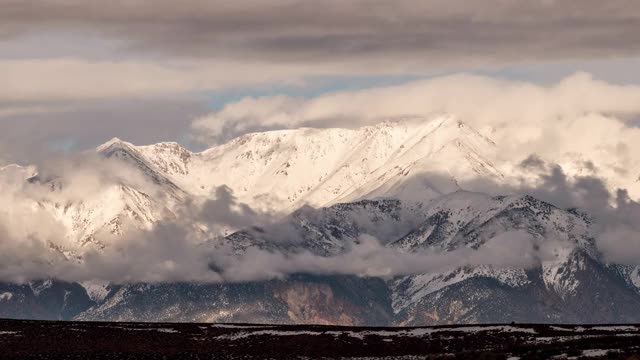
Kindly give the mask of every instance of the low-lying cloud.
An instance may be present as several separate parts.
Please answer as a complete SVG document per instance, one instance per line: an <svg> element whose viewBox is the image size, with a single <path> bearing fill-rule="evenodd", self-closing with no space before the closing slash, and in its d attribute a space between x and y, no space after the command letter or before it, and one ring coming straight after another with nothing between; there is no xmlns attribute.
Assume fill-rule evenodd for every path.
<svg viewBox="0 0 640 360"><path fill-rule="evenodd" d="M497 269L512 268L527 268L539 265L541 261L553 260L558 246L571 249L571 245L567 243L542 242L525 232L511 231L497 235L477 250L465 247L446 252L435 250L419 250L415 252L402 252L397 249L384 246L375 238L369 235L363 235L347 252L333 256L323 257L307 252L288 254L277 252L267 252L252 248L240 256L220 259L216 262L224 270L221 275L225 281L245 281L266 280L274 278L282 278L294 273L308 273L334 275L355 275L369 277L393 278L397 276L451 271L460 267L489 266Z"/></svg>

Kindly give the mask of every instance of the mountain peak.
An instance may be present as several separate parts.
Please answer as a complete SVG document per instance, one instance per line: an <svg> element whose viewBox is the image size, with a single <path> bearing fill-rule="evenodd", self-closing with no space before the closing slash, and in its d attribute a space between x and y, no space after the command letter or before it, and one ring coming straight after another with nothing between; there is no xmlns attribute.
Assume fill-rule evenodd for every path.
<svg viewBox="0 0 640 360"><path fill-rule="evenodd" d="M123 142L120 138L116 137L114 137L102 145L110 146L108 145L110 145L118 143L122 143Z"/></svg>
<svg viewBox="0 0 640 360"><path fill-rule="evenodd" d="M117 137L113 137L112 139L97 147L96 151L100 153L105 151L106 150L115 146L119 147L123 147L123 145L127 145L131 146L132 145L124 141Z"/></svg>

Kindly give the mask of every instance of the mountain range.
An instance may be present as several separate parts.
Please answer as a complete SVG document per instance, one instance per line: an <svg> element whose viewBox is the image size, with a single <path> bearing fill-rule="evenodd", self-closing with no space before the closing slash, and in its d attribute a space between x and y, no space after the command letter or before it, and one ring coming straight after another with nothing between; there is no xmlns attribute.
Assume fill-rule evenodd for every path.
<svg viewBox="0 0 640 360"><path fill-rule="evenodd" d="M67 261L82 261L87 250L102 252L112 248L113 239L130 236L131 228L152 233L162 223L181 221L189 212L185 204L224 204L236 217L214 211L196 216L192 225L205 245L231 248L239 256L253 249L294 254L302 252L325 258L347 253L366 236L374 237L385 248L404 254L435 252L453 258L462 251L484 251L492 260L471 264L446 263L429 271L375 276L326 272L293 272L283 277L214 283L187 281L141 282L81 281L41 278L20 283L0 282L0 317L132 321L174 321L337 324L348 325L421 325L506 322L583 323L640 322L640 267L608 263L596 246L594 217L577 208L565 209L532 196L511 191L517 183L535 185L535 176L522 158L515 159L502 152L500 144L449 114L427 119L396 120L354 129L295 129L247 134L197 154L174 142L139 146L115 138L95 149L98 158L127 170L95 186L89 195L70 196L74 183L57 176L46 176L33 167L10 166L0 170L0 178L10 178L45 191L25 201L53 218L63 229L64 238L48 246ZM554 159L535 159L540 167L546 162L558 164L571 176L585 175L604 164L585 156L562 155ZM526 235L538 256L518 264L496 265L512 238ZM626 187L633 194L637 185L633 172L607 178L609 188ZM273 238L285 234L294 241Z"/></svg>

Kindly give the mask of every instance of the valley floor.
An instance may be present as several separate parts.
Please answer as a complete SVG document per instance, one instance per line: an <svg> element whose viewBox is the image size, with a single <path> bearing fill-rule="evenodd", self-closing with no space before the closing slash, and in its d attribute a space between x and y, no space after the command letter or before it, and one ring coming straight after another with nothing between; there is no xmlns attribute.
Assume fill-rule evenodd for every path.
<svg viewBox="0 0 640 360"><path fill-rule="evenodd" d="M0 358L19 359L306 359L314 358L405 359L566 359L591 358L640 359L640 325L607 326L507 325L456 326L421 328L370 328L358 327L255 325L178 323L52 322L46 321L0 320Z"/></svg>

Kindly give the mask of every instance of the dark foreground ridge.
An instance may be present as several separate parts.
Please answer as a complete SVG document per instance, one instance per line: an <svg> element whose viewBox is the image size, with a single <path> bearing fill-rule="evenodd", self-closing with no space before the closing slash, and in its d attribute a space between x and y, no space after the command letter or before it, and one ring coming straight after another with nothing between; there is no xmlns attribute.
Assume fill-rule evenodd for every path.
<svg viewBox="0 0 640 360"><path fill-rule="evenodd" d="M596 325L592 326L524 325L498 325L395 328L230 324L162 323L65 322L44 321L0 320L0 357L10 359L282 359L337 358L398 359L511 359L585 358L640 359L640 325Z"/></svg>

